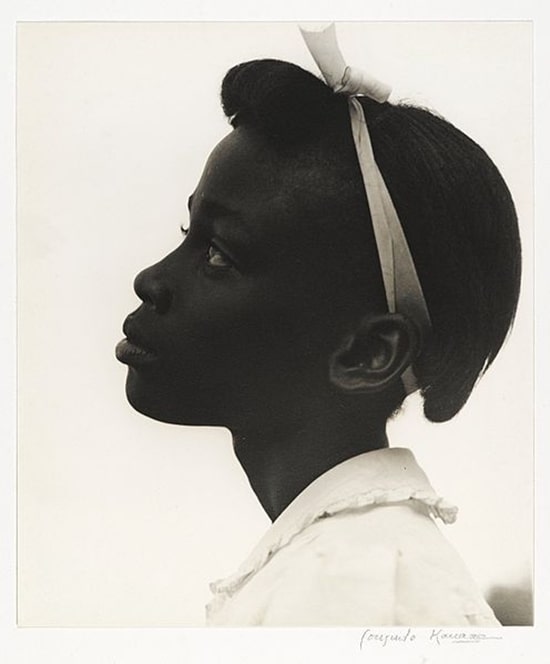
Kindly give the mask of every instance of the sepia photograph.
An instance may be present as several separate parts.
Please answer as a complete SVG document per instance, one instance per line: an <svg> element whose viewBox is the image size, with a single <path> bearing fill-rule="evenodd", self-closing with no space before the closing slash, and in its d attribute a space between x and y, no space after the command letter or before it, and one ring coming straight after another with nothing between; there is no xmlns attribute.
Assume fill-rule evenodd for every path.
<svg viewBox="0 0 550 664"><path fill-rule="evenodd" d="M533 26L529 21L165 22L19 21L17 28L16 74L17 162L17 624L21 627L232 627L332 627L495 628L533 626L534 480L533 281Z"/></svg>

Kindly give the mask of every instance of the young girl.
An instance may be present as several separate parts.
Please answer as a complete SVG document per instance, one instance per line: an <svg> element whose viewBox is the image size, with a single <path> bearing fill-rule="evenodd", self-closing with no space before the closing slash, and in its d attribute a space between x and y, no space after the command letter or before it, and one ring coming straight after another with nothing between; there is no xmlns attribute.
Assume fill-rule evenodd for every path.
<svg viewBox="0 0 550 664"><path fill-rule="evenodd" d="M126 389L131 406L151 418L176 424L225 426L232 432L235 452L273 525L235 574L214 584L207 617L210 625L499 625L459 557L439 532L434 519L452 523L457 510L436 494L409 450L388 447L386 424L410 392L421 391L425 416L434 423L449 420L462 408L478 379L495 358L513 322L520 282L520 248L516 215L510 194L496 167L477 144L444 120L422 109L388 103L386 87L343 65L333 44L310 45L328 83L292 64L274 60L257 60L232 67L222 83L222 106L234 130L216 146L189 201L190 223L184 242L164 259L137 275L134 288L144 304L126 319L117 357L129 366Z"/></svg>

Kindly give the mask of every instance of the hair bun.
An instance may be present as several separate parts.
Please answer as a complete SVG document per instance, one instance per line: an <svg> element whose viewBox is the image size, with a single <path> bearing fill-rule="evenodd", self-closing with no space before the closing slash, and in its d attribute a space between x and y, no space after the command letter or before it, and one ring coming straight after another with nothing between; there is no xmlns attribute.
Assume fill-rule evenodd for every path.
<svg viewBox="0 0 550 664"><path fill-rule="evenodd" d="M284 141L292 141L299 137L306 138L317 133L333 114L334 110L342 101L321 79L299 67L290 63L272 59L263 59L242 63L230 69L223 80L221 94L223 111L235 126L244 123L256 126L265 134Z"/></svg>

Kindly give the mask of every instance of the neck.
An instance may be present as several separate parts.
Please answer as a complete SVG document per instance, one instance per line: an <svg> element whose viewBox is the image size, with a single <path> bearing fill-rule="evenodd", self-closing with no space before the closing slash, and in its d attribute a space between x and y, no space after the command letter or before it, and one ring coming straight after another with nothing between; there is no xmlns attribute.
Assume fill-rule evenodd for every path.
<svg viewBox="0 0 550 664"><path fill-rule="evenodd" d="M351 418L343 424L328 424L325 418L319 418L288 429L274 429L251 432L232 432L235 452L262 506L273 522L297 495L319 476L336 465L358 454L386 447L388 443L385 431L385 423L374 426Z"/></svg>

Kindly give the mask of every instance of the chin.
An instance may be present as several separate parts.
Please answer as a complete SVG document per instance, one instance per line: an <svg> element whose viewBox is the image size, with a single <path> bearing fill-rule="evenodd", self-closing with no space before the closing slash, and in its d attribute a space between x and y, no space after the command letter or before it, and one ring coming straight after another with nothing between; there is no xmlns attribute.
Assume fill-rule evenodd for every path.
<svg viewBox="0 0 550 664"><path fill-rule="evenodd" d="M169 424L196 426L224 426L224 424L218 421L211 413L207 413L199 407L194 407L190 399L184 396L174 401L173 396L174 390L161 389L140 377L137 371L130 367L128 373L126 383L126 397L132 408L141 414L157 421Z"/></svg>

